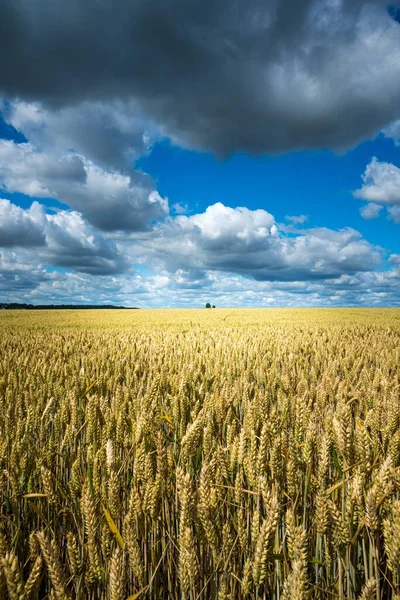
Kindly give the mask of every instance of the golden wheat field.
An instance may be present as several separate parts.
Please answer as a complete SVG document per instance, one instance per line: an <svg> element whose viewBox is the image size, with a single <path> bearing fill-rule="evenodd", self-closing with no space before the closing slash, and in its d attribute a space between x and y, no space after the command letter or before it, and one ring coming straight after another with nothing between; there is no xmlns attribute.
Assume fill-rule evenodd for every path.
<svg viewBox="0 0 400 600"><path fill-rule="evenodd" d="M114 600L139 599L225 600L262 598L266 600L347 599L373 600L400 599L400 310L288 310L200 310L78 311L1 311L0 319L0 599Z"/></svg>

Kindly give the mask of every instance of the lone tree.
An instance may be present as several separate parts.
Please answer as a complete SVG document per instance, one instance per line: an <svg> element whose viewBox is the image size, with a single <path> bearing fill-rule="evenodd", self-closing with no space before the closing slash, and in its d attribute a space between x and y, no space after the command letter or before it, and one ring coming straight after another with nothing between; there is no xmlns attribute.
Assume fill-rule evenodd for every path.
<svg viewBox="0 0 400 600"><path fill-rule="evenodd" d="M211 308L211 304L209 303L207 303L206 306L206 308Z"/></svg>

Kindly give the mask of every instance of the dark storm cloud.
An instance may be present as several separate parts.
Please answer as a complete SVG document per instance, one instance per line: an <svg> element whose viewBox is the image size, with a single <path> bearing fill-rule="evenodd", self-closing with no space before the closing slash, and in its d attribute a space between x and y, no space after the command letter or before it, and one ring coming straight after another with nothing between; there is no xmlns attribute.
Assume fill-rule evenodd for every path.
<svg viewBox="0 0 400 600"><path fill-rule="evenodd" d="M400 116L400 28L382 0L283 0L235 2L231 0L120 0L113 2L102 0L35 0L0 0L0 89L10 99L17 97L64 107L92 101L133 101L156 122L165 135L188 147L209 149L224 154L238 150L254 153L321 147L343 148L369 136Z"/></svg>

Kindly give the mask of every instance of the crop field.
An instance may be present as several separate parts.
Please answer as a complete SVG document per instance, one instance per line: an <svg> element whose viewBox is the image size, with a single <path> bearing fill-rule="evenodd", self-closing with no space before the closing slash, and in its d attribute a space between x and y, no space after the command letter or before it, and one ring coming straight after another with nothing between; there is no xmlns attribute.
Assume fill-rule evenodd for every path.
<svg viewBox="0 0 400 600"><path fill-rule="evenodd" d="M265 310L206 309L196 310L71 311L0 311L0 599L185 600L297 600L320 599L400 600L400 310L357 309Z"/></svg>

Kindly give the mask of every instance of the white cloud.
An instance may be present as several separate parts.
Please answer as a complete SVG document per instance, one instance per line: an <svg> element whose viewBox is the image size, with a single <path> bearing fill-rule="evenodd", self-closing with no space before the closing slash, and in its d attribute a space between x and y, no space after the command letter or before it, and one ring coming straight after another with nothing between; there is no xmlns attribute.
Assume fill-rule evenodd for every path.
<svg viewBox="0 0 400 600"><path fill-rule="evenodd" d="M50 276L43 266L43 265L32 263L32 254L22 250L17 251L5 250L0 249L0 292L4 301L15 301L22 302L21 298L27 297L42 284L48 280Z"/></svg>
<svg viewBox="0 0 400 600"><path fill-rule="evenodd" d="M400 168L391 163L380 161L374 156L371 161L367 166L363 175L362 174L363 186L359 189L354 191L353 195L361 200L365 200L369 203L360 209L361 216L366 219L373 219L378 217L383 206L387 207L388 218L396 223L400 223Z"/></svg>
<svg viewBox="0 0 400 600"><path fill-rule="evenodd" d="M286 214L285 219L294 225L301 225L308 221L309 217L306 215L302 215L304 214L300 215L294 216L287 215Z"/></svg>
<svg viewBox="0 0 400 600"><path fill-rule="evenodd" d="M171 274L180 270L232 273L261 280L280 281L294 281L333 278L345 273L371 270L379 264L381 256L380 249L371 245L356 231L350 228L337 231L324 228L305 229L295 235L285 235L284 231L279 232L273 216L264 210L252 211L246 208L230 208L218 203L211 206L203 213L187 216L178 216L158 226L151 236L138 237L138 243L130 249L134 257L153 261L161 268L166 268Z"/></svg>
<svg viewBox="0 0 400 600"><path fill-rule="evenodd" d="M134 161L146 153L150 145L152 126L143 116L134 102L111 101L107 103L98 101L84 102L70 106L54 109L44 106L37 102L15 101L0 105L6 121L19 131L23 132L27 139L40 151L63 156L68 151L82 155L106 170L113 169L123 172L131 172Z"/></svg>
<svg viewBox="0 0 400 600"><path fill-rule="evenodd" d="M33 246L37 246L36 253L37 261L55 266L70 268L79 272L102 275L114 273L121 273L127 270L129 266L125 258L121 255L113 242L105 239L85 222L80 214L75 212L60 211L55 214L46 214L43 207L35 201L30 208L25 210L11 203L7 200L0 199L0 247L25 248Z"/></svg>
<svg viewBox="0 0 400 600"><path fill-rule="evenodd" d="M188 217L178 217L174 220L183 230L197 228L200 230L202 238L212 245L214 244L219 245L235 239L239 240L247 246L264 239L277 233L274 217L266 211L261 209L255 210L250 210L245 207L232 208L225 206L221 203L217 203L208 207L205 212Z"/></svg>
<svg viewBox="0 0 400 600"><path fill-rule="evenodd" d="M400 206L391 206L393 207L388 207L388 218L397 224L400 224Z"/></svg>
<svg viewBox="0 0 400 600"><path fill-rule="evenodd" d="M27 247L43 246L45 242L44 224L45 218L43 208L35 201L28 210L24 210L5 199L0 199L0 247L12 247L16 245L20 245Z"/></svg>
<svg viewBox="0 0 400 600"><path fill-rule="evenodd" d="M400 204L400 168L390 163L380 162L375 156L367 166L362 177L363 181L363 186L354 192L354 196L367 201L388 205L393 205Z"/></svg>
<svg viewBox="0 0 400 600"><path fill-rule="evenodd" d="M210 301L220 306L278 306L364 304L393 304L400 293L399 285L400 268L393 256L385 272L374 271L381 258L381 251L363 239L359 233L351 229L337 231L321 228L305 229L295 234L279 231L273 216L266 211L227 207L220 203L211 206L203 213L172 218L149 232L119 237L118 245L100 235L84 221L79 213L64 211L48 215L37 202L26 210L1 200L0 209L7 217L3 230L7 232L7 247L0 252L0 289L5 300L31 302L82 302L148 306L201 306ZM46 271L44 264L69 269L65 273ZM41 231L45 241L38 237L35 253L27 248ZM129 264L136 264L136 271L124 273ZM101 278L92 276L101 273Z"/></svg>
<svg viewBox="0 0 400 600"><path fill-rule="evenodd" d="M128 231L146 229L153 220L163 218L168 212L168 201L162 198L154 189L150 178L144 174L136 172L132 176L116 171L108 171L79 155L69 154L56 158L45 152L40 152L29 143L17 144L8 140L0 140L0 182L7 191L18 192L41 198L54 198L81 212L90 223L103 230L123 230Z"/></svg>
<svg viewBox="0 0 400 600"><path fill-rule="evenodd" d="M0 181L8 191L17 192L36 197L55 197L60 187L67 189L74 184L84 184L86 180L86 174L81 157L73 155L58 159L46 154L37 152L35 148L29 143L17 144L10 140L0 139Z"/></svg>
<svg viewBox="0 0 400 600"><path fill-rule="evenodd" d="M367 220L375 219L379 217L379 214L383 207L384 206L371 202L367 204L360 208L360 213L363 218Z"/></svg>
<svg viewBox="0 0 400 600"><path fill-rule="evenodd" d="M394 142L396 146L400 146L400 119L399 119L386 126L383 130L384 135L389 138L393 139Z"/></svg>
<svg viewBox="0 0 400 600"><path fill-rule="evenodd" d="M178 202L173 204L172 207L176 214L183 215L187 214L189 212L189 208L188 204L182 204Z"/></svg>
<svg viewBox="0 0 400 600"><path fill-rule="evenodd" d="M400 302L400 263L396 254L390 262L391 267L384 272L368 272L351 275L344 274L334 279L319 281L300 281L278 282L252 280L239 275L216 272L212 272L198 278L193 274L181 270L175 273L166 272L115 276L96 278L81 273L59 272L48 273L42 268L32 265L28 254L18 250L18 256L12 251L0 251L0 288L3 300L36 303L68 302L87 303L110 303L128 306L151 307L170 307L175 306L190 307L203 306L210 301L219 307L264 306L276 307L287 306L398 306Z"/></svg>

